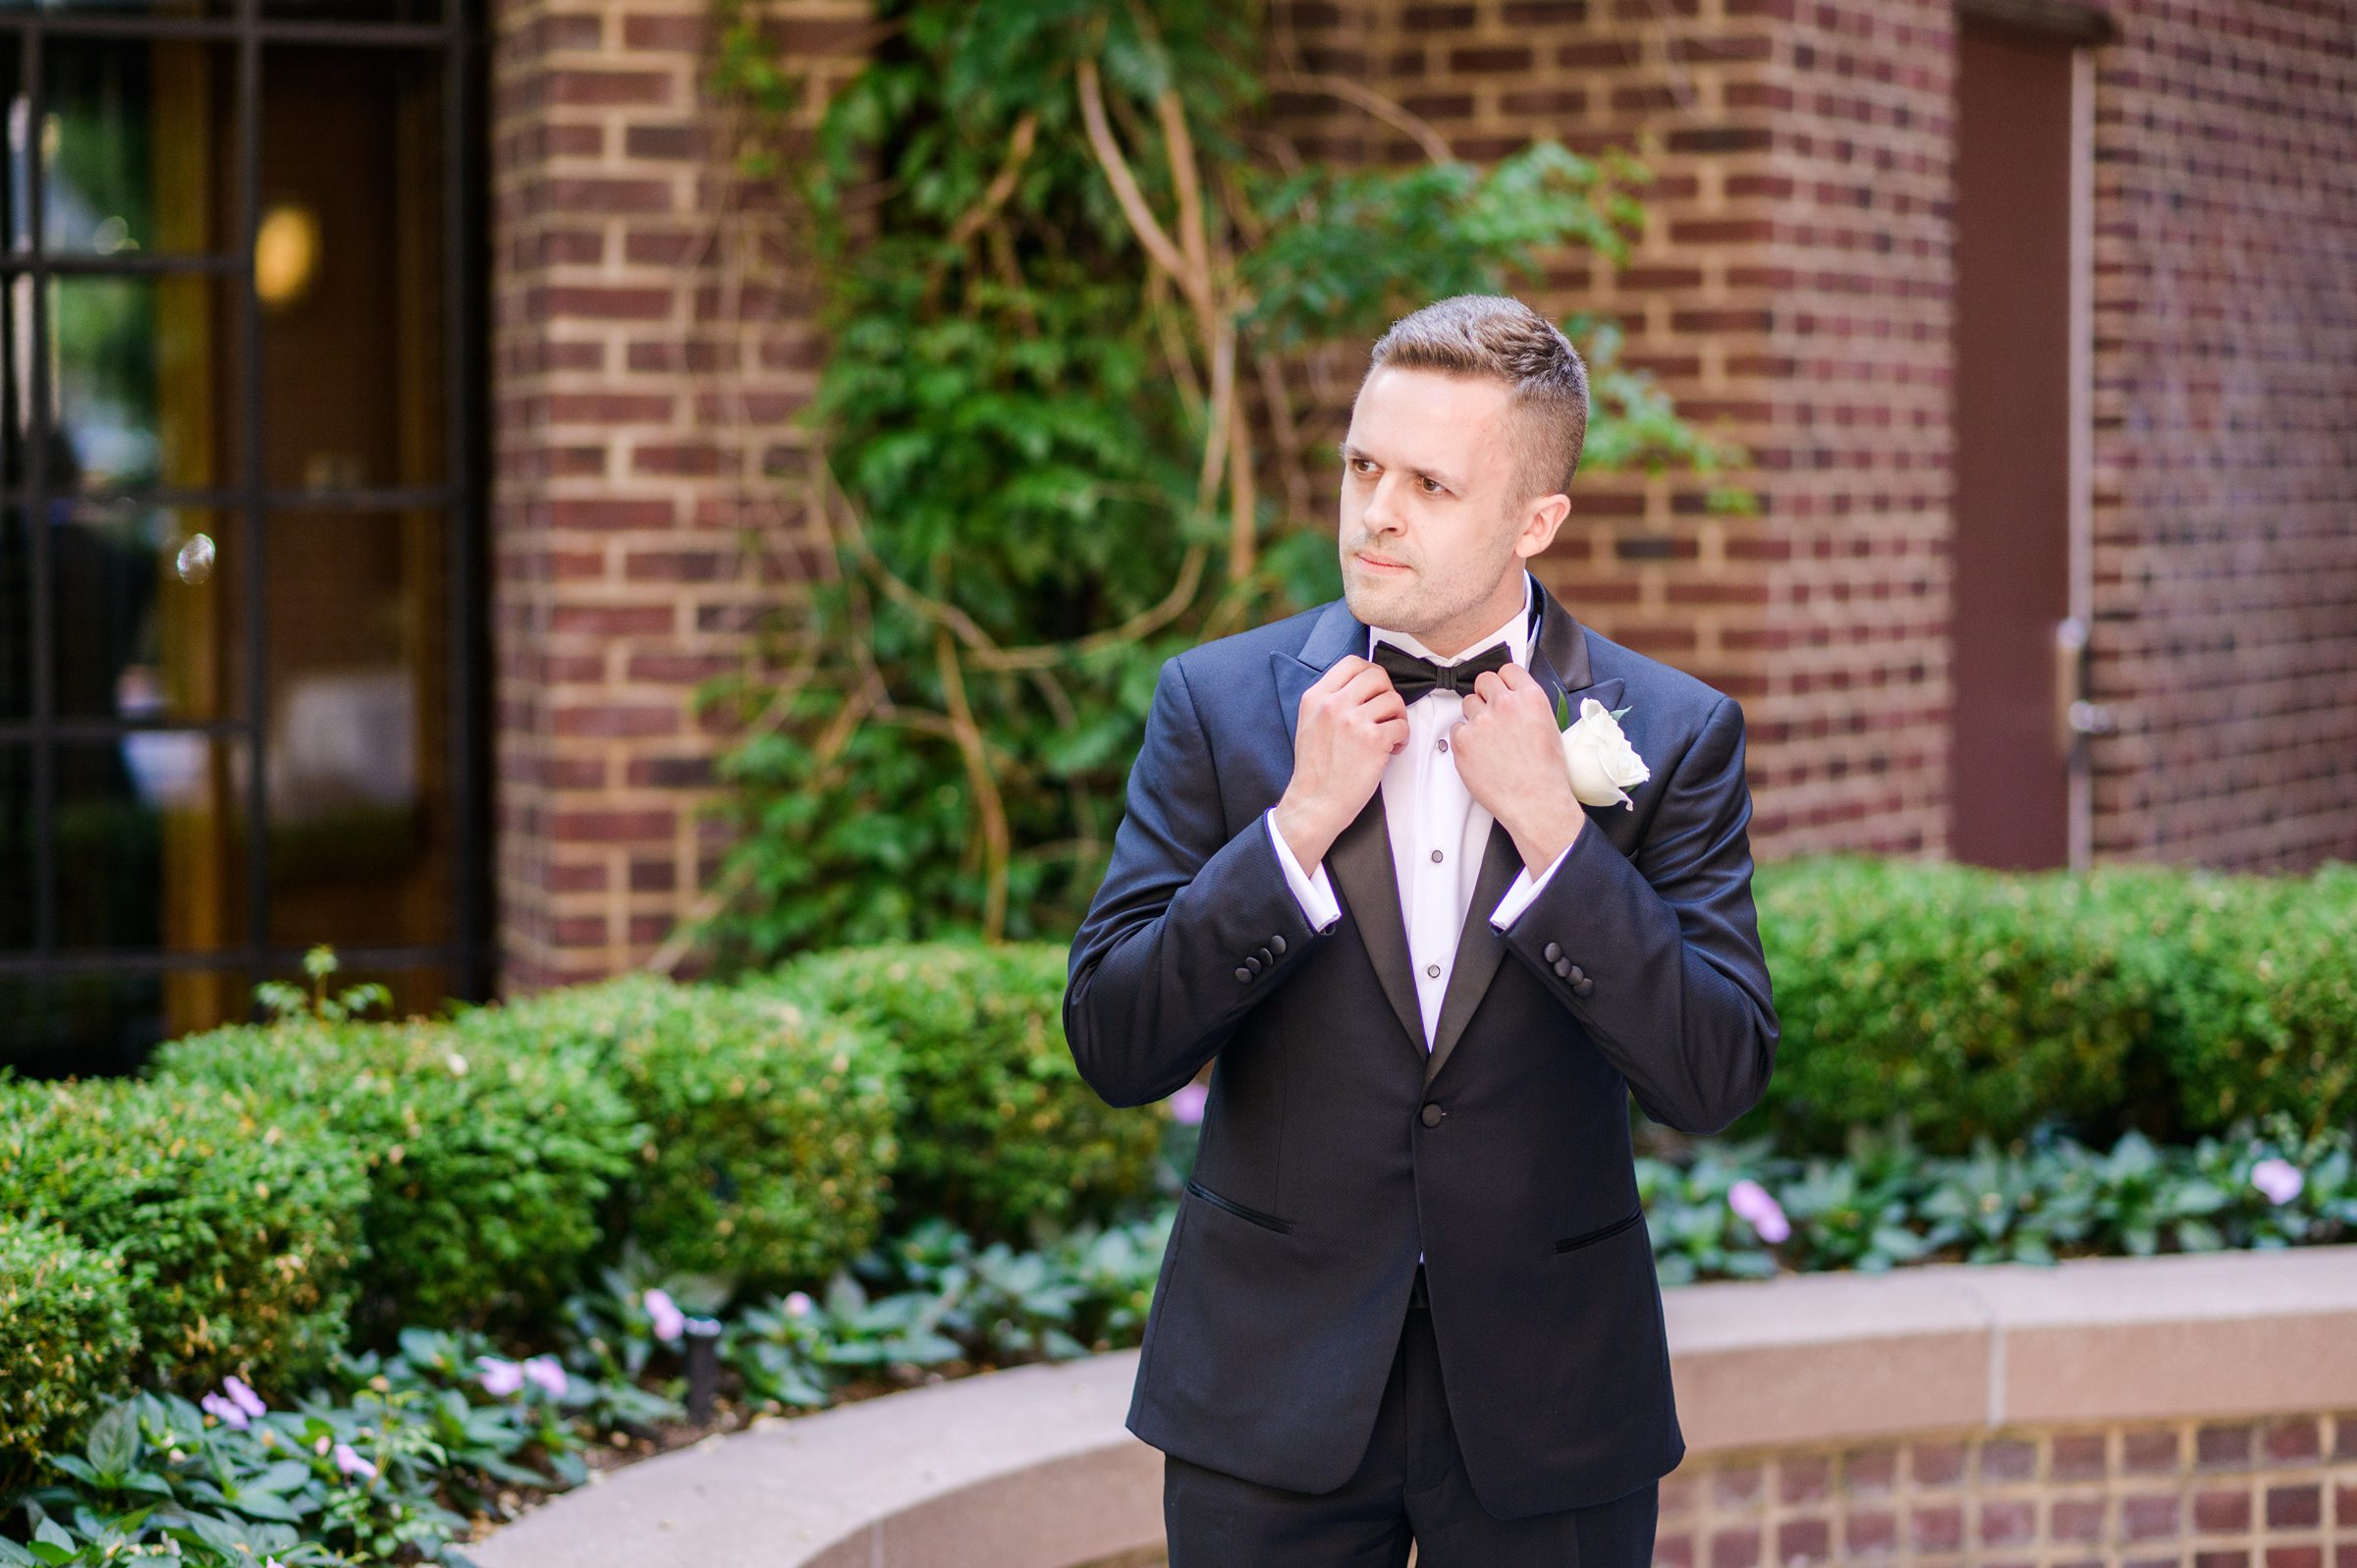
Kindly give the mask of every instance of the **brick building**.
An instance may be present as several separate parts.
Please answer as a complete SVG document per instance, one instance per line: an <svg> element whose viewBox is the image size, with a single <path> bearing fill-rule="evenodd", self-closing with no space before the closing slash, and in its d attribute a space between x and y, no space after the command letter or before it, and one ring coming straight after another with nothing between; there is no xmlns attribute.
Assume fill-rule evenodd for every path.
<svg viewBox="0 0 2357 1568"><path fill-rule="evenodd" d="M1283 0L1265 37L1279 67L1347 77L1394 96L1476 161L1549 135L1581 151L1631 146L1653 167L1649 231L1620 269L1583 251L1555 258L1541 309L1608 308L1686 415L1747 445L1756 516L1707 514L1692 476L1585 473L1542 575L1598 631L1696 674L1745 702L1760 858L1838 846L2034 867L2149 859L2276 871L2357 854L2357 16L2339 0ZM475 488L450 497L453 540L479 539L479 580L453 560L448 613L487 618L472 683L491 698L474 735L445 740L453 793L424 849L460 859L431 885L455 910L422 941L362 947L431 997L560 984L644 962L707 878L720 846L695 825L718 741L690 714L691 684L743 657L747 615L817 569L812 533L790 412L806 401L825 351L797 295L761 262L792 237L715 166L708 0L493 0L488 17L417 21L482 103L446 121L453 158L477 157L482 199L454 207L450 246L484 258L478 312L456 283L445 307L457 406L477 398ZM870 27L850 0L770 0L762 12L794 58L823 79L854 69ZM1305 149L1340 160L1408 161L1418 146L1329 96L1292 89L1276 108ZM250 918L184 967L242 978L290 944L255 937L268 898L246 884ZM17 970L55 973L60 923L28 918ZM39 751L61 716L35 693L16 733ZM28 886L58 889L69 864L54 849L27 855ZM193 1021L187 996L162 1006L168 1027Z"/></svg>

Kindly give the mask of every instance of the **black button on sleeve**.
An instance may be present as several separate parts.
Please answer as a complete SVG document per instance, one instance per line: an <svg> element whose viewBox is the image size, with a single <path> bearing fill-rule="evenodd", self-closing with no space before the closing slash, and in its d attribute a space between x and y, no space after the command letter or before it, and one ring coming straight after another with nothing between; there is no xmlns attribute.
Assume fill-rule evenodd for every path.
<svg viewBox="0 0 2357 1568"><path fill-rule="evenodd" d="M1287 940L1281 933L1272 937L1270 945L1276 953L1282 955L1287 949Z"/></svg>
<svg viewBox="0 0 2357 1568"><path fill-rule="evenodd" d="M1567 959L1559 957L1554 961L1552 966L1559 977L1568 976L1571 967Z"/></svg>
<svg viewBox="0 0 2357 1568"><path fill-rule="evenodd" d="M1562 949L1559 944L1550 941L1543 949L1543 956L1551 964L1562 956Z"/></svg>
<svg viewBox="0 0 2357 1568"><path fill-rule="evenodd" d="M1261 959L1255 955L1247 955L1244 961L1245 965L1251 973L1256 975L1262 970L1263 966Z"/></svg>
<svg viewBox="0 0 2357 1568"><path fill-rule="evenodd" d="M1251 969L1239 966L1233 971L1239 982L1250 982L1254 977L1254 973Z"/></svg>
<svg viewBox="0 0 2357 1568"><path fill-rule="evenodd" d="M1595 986L1592 979L1583 977L1573 985L1574 994L1584 998L1589 995Z"/></svg>

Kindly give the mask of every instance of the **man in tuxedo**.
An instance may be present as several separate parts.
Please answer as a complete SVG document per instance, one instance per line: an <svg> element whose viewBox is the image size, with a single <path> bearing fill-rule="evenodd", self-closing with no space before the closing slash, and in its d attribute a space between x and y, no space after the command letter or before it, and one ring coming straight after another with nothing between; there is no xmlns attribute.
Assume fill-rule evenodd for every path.
<svg viewBox="0 0 2357 1568"><path fill-rule="evenodd" d="M1213 1062L1196 1160L1160 1271L1126 1425L1165 1455L1165 1508L1173 1568L1398 1568L1414 1541L1420 1568L1642 1568L1652 1554L1659 1479L1682 1458L1661 1303L1631 1160L1628 1095L1655 1120L1698 1135L1725 1129L1764 1093L1779 1034L1750 888L1743 715L1731 696L1584 628L1527 570L1565 517L1588 414L1585 365L1556 326L1509 297L1460 295L1403 317L1375 345L1341 453L1341 600L1184 652L1163 664L1107 875L1073 942L1063 1018L1079 1072L1113 1106L1168 1097ZM1574 793L1557 698L1575 721L1617 728L1642 764Z"/></svg>

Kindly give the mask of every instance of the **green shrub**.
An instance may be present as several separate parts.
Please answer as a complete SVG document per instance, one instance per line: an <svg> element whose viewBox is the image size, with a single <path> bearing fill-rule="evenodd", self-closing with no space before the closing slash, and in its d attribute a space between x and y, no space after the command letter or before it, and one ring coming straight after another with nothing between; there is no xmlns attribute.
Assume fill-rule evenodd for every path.
<svg viewBox="0 0 2357 1568"><path fill-rule="evenodd" d="M2236 875L2185 867L2106 866L2090 874L2090 898L2106 919L2153 1008L2149 1076L2161 1083L2162 1135L2219 1130L2240 1116L2284 1112L2312 1133L2357 1121L2357 866L2336 861L2306 877Z"/></svg>
<svg viewBox="0 0 2357 1568"><path fill-rule="evenodd" d="M560 1053L518 1051L478 1059L465 1051L457 1029L442 1022L354 1023L294 1020L272 1027L232 1027L169 1042L154 1056L154 1069L169 1081L225 1084L322 1110L340 1139L364 1162L370 1185L361 1328L377 1341L398 1325L485 1326L533 1323L576 1283L602 1236L601 1204L630 1167L641 1131L622 1094L587 1063Z"/></svg>
<svg viewBox="0 0 2357 1568"><path fill-rule="evenodd" d="M367 1186L356 1157L312 1114L206 1083L113 1080L0 1085L0 1214L60 1224L86 1248L117 1252L140 1349L134 1376L192 1390L237 1371L255 1383L288 1385L320 1370L343 1343Z"/></svg>
<svg viewBox="0 0 2357 1568"><path fill-rule="evenodd" d="M628 1188L627 1229L662 1267L726 1275L742 1287L761 1287L822 1280L867 1247L877 1234L895 1146L888 1062L865 1051L854 1031L792 1000L637 974L545 993L461 1015L460 1035L508 1054L561 1054L605 1075L627 1096L647 1128Z"/></svg>
<svg viewBox="0 0 2357 1568"><path fill-rule="evenodd" d="M139 1343L120 1258L111 1251L85 1249L62 1228L0 1216L0 1496L30 1480L38 1453L63 1441L95 1415L102 1403L129 1389Z"/></svg>
<svg viewBox="0 0 2357 1568"><path fill-rule="evenodd" d="M749 986L793 992L871 1032L899 1062L901 1158L892 1182L897 1213L910 1219L938 1215L990 1239L1026 1240L1035 1222L1052 1226L1111 1217L1119 1205L1152 1187L1164 1111L1108 1107L1080 1078L1062 1031L1062 1000L1069 973L1069 949L1063 945L945 941L825 950L804 955Z"/></svg>
<svg viewBox="0 0 2357 1568"><path fill-rule="evenodd" d="M1984 1133L2001 1143L2048 1118L2072 1127L2104 1122L2122 1105L2123 1072L2150 1026L2150 999L2139 971L2122 959L2116 931L2078 878L2001 872L1956 864L1825 854L1762 867L1754 881L1760 927L1781 1029L1777 1067L1758 1115L1791 1152L1838 1152L1848 1126L1902 1124L1931 1152L1960 1153Z"/></svg>

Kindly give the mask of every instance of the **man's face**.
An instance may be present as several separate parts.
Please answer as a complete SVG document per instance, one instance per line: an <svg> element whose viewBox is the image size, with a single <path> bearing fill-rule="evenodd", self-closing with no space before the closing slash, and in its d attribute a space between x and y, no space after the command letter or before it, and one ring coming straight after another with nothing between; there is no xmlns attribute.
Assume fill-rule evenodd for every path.
<svg viewBox="0 0 2357 1568"><path fill-rule="evenodd" d="M1511 617L1522 603L1521 563L1545 548L1568 504L1565 498L1516 498L1508 421L1509 388L1503 380L1381 366L1362 385L1343 448L1339 543L1344 596L1352 613L1368 624L1409 633L1443 656L1453 656Z"/></svg>

